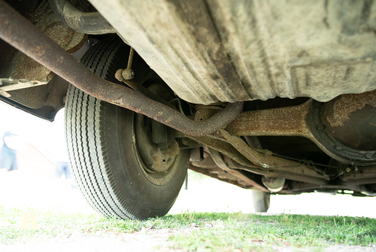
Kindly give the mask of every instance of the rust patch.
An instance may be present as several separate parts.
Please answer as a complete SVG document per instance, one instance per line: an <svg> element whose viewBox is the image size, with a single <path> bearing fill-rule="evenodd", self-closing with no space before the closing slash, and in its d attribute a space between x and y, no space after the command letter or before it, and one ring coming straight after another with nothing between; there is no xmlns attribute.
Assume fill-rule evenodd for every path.
<svg viewBox="0 0 376 252"><path fill-rule="evenodd" d="M180 150L178 142L175 140L174 139L170 147L166 150L162 151L163 154L169 157L173 157L177 156L180 152Z"/></svg>
<svg viewBox="0 0 376 252"><path fill-rule="evenodd" d="M328 134L334 138L335 140L348 147L361 151L371 151L376 150L375 137L375 126L372 124L376 124L376 90L374 91L361 94L344 95L322 106L320 113L321 119L327 130Z"/></svg>
<svg viewBox="0 0 376 252"><path fill-rule="evenodd" d="M238 136L296 136L311 137L311 133L306 124L306 117L312 104L312 100L310 100L298 106L285 107L281 108L261 110L251 111L242 113L232 122L228 125L226 129L230 134Z"/></svg>
<svg viewBox="0 0 376 252"><path fill-rule="evenodd" d="M211 117L223 109L222 107L218 107L211 105L208 106L204 105L198 105L196 106L195 121L203 121Z"/></svg>
<svg viewBox="0 0 376 252"><path fill-rule="evenodd" d="M376 109L376 90L374 91L368 92L361 94L352 94L342 95L339 99L335 100L333 106L332 113L326 117L327 121L329 122L331 127L343 127L346 122L350 119L351 115L355 112L363 109L366 105L370 105Z"/></svg>
<svg viewBox="0 0 376 252"><path fill-rule="evenodd" d="M70 53L74 53L82 47L86 40L87 36L84 34L78 33L69 28L63 23L59 19L52 10L48 2L44 2L34 12L30 14L30 21L41 31L55 42L62 48ZM9 63L7 63L10 69L1 69L0 77L10 77L16 80L31 81L29 82L36 81L47 84L50 79L48 77L51 73L51 71L21 52L16 52ZM36 45L31 48L31 53L41 57L46 53L44 47L39 45Z"/></svg>

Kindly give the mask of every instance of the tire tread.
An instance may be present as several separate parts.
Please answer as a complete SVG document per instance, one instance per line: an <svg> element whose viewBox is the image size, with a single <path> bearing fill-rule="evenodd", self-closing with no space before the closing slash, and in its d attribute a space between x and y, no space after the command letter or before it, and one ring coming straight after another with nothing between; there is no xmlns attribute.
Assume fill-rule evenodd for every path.
<svg viewBox="0 0 376 252"><path fill-rule="evenodd" d="M151 206L149 202L151 198L146 198L140 193L143 189L136 191L132 185L133 181L128 176L135 173L132 166L120 167L128 172L122 181L113 160L114 152L122 148L107 141L116 140L117 144L121 142L132 144L132 141L121 141L124 134L118 130L122 127L116 125L114 132L107 130L113 117L131 115L129 111L104 102L86 94L73 86L68 88L65 118L66 140L70 163L78 186L90 206L105 216L127 219L143 219L149 217L155 217L156 212L159 216L166 214L171 207L177 196L187 171L182 168L173 190L168 185L160 189L161 193L156 196L169 194L166 201L162 200ZM110 36L88 50L81 61L91 71L102 78L117 83L114 74L119 65L126 67L129 49L117 36ZM151 70L140 58L135 57L133 64L139 66L136 76L140 79ZM188 152L184 152L184 158L178 158L186 170L189 156ZM152 199L156 198L155 190ZM148 185L154 189L155 185ZM118 155L124 155L119 151Z"/></svg>
<svg viewBox="0 0 376 252"><path fill-rule="evenodd" d="M101 135L100 123L96 119L97 115L103 113L103 106L101 101L84 93L73 86L70 86L68 92L69 101L67 101L66 118L70 118L66 122L66 137L69 153L69 157L74 176L80 189L84 196L91 206L105 216L115 216L119 218L131 218L133 214L129 214L122 210L125 200L117 201L122 198L115 185L111 170L107 161L108 157L103 139ZM82 62L94 73L103 78L109 79L112 77L107 74L115 66L109 63L124 50L117 50L117 47L121 46L122 42L114 36L107 39L107 43L99 43L95 49L91 50L83 57ZM108 187L106 181L111 185ZM102 153L102 157L98 156ZM111 190L110 187L116 190Z"/></svg>

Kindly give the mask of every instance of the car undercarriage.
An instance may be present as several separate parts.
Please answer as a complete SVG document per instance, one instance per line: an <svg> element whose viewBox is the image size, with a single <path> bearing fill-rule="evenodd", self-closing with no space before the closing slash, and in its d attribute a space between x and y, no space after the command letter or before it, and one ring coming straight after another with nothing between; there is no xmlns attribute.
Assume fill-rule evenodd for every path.
<svg viewBox="0 0 376 252"><path fill-rule="evenodd" d="M307 192L347 193L356 196L376 196L376 4L372 1L204 1L169 1L35 0L26 2L0 0L0 100L41 118L52 121L56 113L65 106L66 139L70 162L81 190L90 204L106 216L142 219L166 214L175 201L185 177L187 168L203 174L253 191L258 211L267 211L271 194L297 194Z"/></svg>

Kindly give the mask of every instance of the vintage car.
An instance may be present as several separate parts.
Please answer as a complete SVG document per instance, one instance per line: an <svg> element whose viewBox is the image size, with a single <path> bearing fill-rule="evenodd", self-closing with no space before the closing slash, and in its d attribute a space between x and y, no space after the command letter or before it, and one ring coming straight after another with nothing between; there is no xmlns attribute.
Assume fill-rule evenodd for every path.
<svg viewBox="0 0 376 252"><path fill-rule="evenodd" d="M271 194L297 194L308 192L346 193L355 196L375 196L376 190L376 1L326 0L190 0L89 0L0 0L0 100L41 118L52 121L58 110L65 106L66 141L71 165L80 190L92 207L104 215L121 218L140 219L165 215L175 202L189 169L252 191L256 211L268 211Z"/></svg>

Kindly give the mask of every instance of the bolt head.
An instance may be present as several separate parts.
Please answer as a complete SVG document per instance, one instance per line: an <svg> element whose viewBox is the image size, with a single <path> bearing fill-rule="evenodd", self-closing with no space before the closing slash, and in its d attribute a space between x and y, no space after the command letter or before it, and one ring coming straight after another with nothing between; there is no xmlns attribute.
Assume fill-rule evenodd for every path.
<svg viewBox="0 0 376 252"><path fill-rule="evenodd" d="M349 168L346 168L346 171L347 173L351 172L351 168L347 167Z"/></svg>
<svg viewBox="0 0 376 252"><path fill-rule="evenodd" d="M372 153L368 153L364 156L368 159L371 159L372 157Z"/></svg>
<svg viewBox="0 0 376 252"><path fill-rule="evenodd" d="M343 148L341 146L337 146L334 148L338 151L341 151Z"/></svg>

